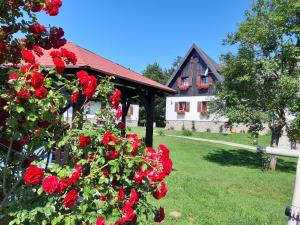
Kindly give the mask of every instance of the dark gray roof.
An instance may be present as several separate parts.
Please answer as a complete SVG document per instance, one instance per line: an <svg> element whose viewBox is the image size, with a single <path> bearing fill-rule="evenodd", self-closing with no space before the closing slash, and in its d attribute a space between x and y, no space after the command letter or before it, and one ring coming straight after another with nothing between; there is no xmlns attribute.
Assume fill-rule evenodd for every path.
<svg viewBox="0 0 300 225"><path fill-rule="evenodd" d="M220 65L217 63L208 55L200 48L194 43L187 53L185 57L184 57L179 65L172 75L168 81L166 85L169 86L172 81L175 77L178 72L181 68L184 63L188 58L192 51L195 50L199 55L208 67L210 70L216 77L219 81L223 81L224 79L224 78L220 73Z"/></svg>

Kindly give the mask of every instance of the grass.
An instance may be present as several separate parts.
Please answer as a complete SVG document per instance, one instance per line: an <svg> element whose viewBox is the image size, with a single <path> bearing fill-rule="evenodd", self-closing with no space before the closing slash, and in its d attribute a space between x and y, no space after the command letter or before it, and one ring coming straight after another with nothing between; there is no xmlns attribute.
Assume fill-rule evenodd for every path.
<svg viewBox="0 0 300 225"><path fill-rule="evenodd" d="M278 169L274 172L261 170L262 163L260 157L253 152L242 149L233 148L221 145L216 145L208 143L176 138L165 136L155 136L154 138L156 147L160 142L165 144L171 149L171 155L174 165L174 170L171 175L167 179L168 195L157 203L165 208L166 218L163 224L186 225L195 224L204 225L214 225L219 224L232 225L236 224L243 225L270 225L285 224L287 219L284 213L285 207L290 204L293 191L296 164L294 160L283 158L278 159ZM171 217L169 213L175 211L181 212L181 217L176 219Z"/></svg>
<svg viewBox="0 0 300 225"><path fill-rule="evenodd" d="M253 139L250 134L239 133L235 134L231 134L225 135L220 133L202 132L192 132L192 137L205 138L215 140L225 141L249 145L259 145L265 147L269 145L271 137L270 135L260 135L258 138L257 144L253 143ZM131 129L133 130L131 131L136 132L140 135L144 136L145 132L145 128L143 127L135 127ZM174 135L178 135L183 136L182 131L168 130L164 130L165 134ZM162 129L160 128L156 128L155 127L154 132L158 133L158 129Z"/></svg>

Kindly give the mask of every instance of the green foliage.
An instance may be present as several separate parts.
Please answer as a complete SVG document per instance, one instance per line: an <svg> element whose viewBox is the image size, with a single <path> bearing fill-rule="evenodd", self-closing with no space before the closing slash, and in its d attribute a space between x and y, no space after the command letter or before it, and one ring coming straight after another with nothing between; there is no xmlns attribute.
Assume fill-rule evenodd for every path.
<svg viewBox="0 0 300 225"><path fill-rule="evenodd" d="M163 129L159 129L158 131L158 135L161 136L165 136L165 130Z"/></svg>
<svg viewBox="0 0 300 225"><path fill-rule="evenodd" d="M300 54L300 50L296 40L300 38L299 33L300 26L298 10L300 6L298 0L286 0L282 1L272 0L259 0L253 6L251 11L246 11L246 20L239 24L238 30L234 33L229 35L224 43L238 46L238 52L234 56L231 52L222 56L223 65L222 72L226 80L221 84L217 85L216 95L219 97L211 106L211 111L217 112L222 115L226 115L232 123L244 123L249 125L254 134L263 129L263 124L267 123L271 130L274 138L272 140L277 143L282 128L286 126L286 114L289 110L293 110L299 101L298 91L299 89L299 70L296 65L297 58Z"/></svg>
<svg viewBox="0 0 300 225"><path fill-rule="evenodd" d="M215 144L196 141L166 136L155 136L154 143L156 145L163 142L170 147L175 170L172 176L167 179L170 186L168 198L163 200L163 205L167 209L166 214L166 221L162 224L189 225L195 224L200 225L214 225L218 224L227 225L273 225L286 224L287 217L284 214L285 206L290 204L295 180L295 172L296 160L282 157L278 159L278 171L276 172L262 170L262 159L253 151ZM193 137L199 136L203 138L209 138L220 140L224 139L228 141L247 144L251 143L250 135L244 134L240 134L224 136L219 134L200 132L195 132ZM269 142L270 136L261 136L258 143L264 146ZM181 213L181 217L177 218L170 216L170 213L175 211ZM167 134L175 134L176 131L166 131ZM180 135L181 131L177 131L176 135Z"/></svg>
<svg viewBox="0 0 300 225"><path fill-rule="evenodd" d="M145 76L160 83L165 85L172 74L178 65L181 59L181 57L177 57L174 61L171 68L163 70L157 62L152 63L154 64L149 64L142 73ZM164 127L165 125L165 114L166 100L165 96L156 96L154 104L155 106L154 112L155 110L154 119L157 127ZM139 123L140 125L144 125L146 120L146 115L144 107L141 107L140 112Z"/></svg>
<svg viewBox="0 0 300 225"><path fill-rule="evenodd" d="M185 129L186 130L182 130L182 132L181 132L183 136L192 136L193 134L193 132L189 130Z"/></svg>

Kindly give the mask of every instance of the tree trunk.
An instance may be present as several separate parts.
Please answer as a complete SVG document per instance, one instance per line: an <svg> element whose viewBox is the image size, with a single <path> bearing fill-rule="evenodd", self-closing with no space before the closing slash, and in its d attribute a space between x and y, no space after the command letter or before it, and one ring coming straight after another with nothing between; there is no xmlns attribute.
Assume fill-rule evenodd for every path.
<svg viewBox="0 0 300 225"><path fill-rule="evenodd" d="M272 132L271 136L271 140L270 147L276 147L277 149L279 142L279 140L281 135L281 131L282 127L281 129L275 128L271 128L271 132ZM277 158L275 155L271 155L269 159L270 161L270 165L269 165L272 171L276 170Z"/></svg>

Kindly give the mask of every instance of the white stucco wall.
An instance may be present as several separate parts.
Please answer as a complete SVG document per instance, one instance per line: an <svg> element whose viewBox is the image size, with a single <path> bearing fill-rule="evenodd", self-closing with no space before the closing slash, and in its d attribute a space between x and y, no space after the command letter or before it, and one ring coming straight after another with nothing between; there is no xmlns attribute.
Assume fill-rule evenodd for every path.
<svg viewBox="0 0 300 225"><path fill-rule="evenodd" d="M221 118L214 115L207 116L205 115L201 115L198 111L198 102L200 102L207 101L207 102L211 101L216 97L212 96L191 96L187 97L181 96L183 97L167 97L166 100L166 120L168 121L172 121L176 120L181 121L216 121L225 122L228 120L225 118ZM190 104L190 108L189 112L185 112L184 114L178 114L175 110L175 103L177 102L189 102ZM209 112L209 107L208 110Z"/></svg>
<svg viewBox="0 0 300 225"><path fill-rule="evenodd" d="M87 118L94 122L95 118L96 120L96 114L95 116L96 111L100 109L101 108L101 104L100 102L96 102L90 101L85 108L85 112L87 112ZM126 121L130 124L137 124L137 123L139 119L139 105L131 105L133 108L133 114L130 116L128 116L126 117ZM71 106L64 114L64 118L70 122L71 122L73 109Z"/></svg>

